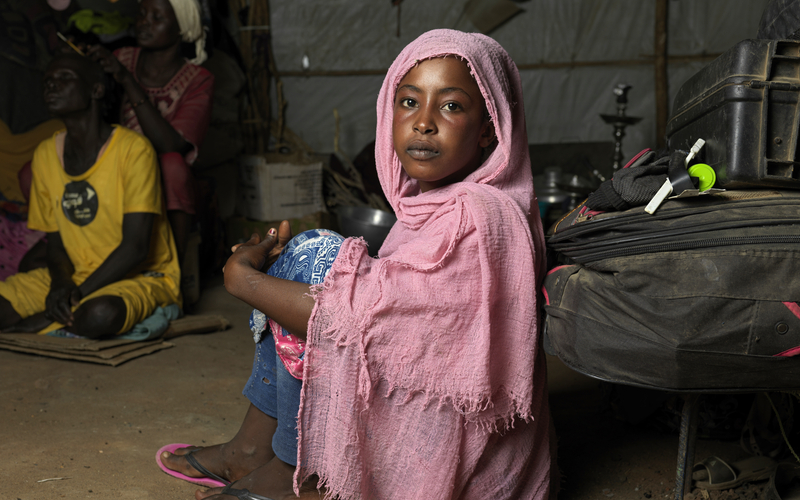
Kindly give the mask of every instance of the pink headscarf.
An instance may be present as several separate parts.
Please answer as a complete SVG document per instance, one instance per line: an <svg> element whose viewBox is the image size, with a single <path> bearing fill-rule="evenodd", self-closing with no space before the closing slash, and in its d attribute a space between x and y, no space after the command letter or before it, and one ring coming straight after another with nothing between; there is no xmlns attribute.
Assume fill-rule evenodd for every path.
<svg viewBox="0 0 800 500"><path fill-rule="evenodd" d="M538 353L538 291L544 263L544 242L532 181L520 81L516 66L502 47L488 36L437 29L419 37L402 51L389 70L378 99L376 158L380 182L398 218L376 259L370 258L361 240L346 239L322 288L316 292L316 304L309 323L304 383L299 420L298 481L317 473L332 493L343 498L376 497L375 471L394 471L400 477L392 498L414 498L414 491L435 492L442 482L456 482L458 463L437 463L435 467L400 466L427 440L436 440L443 460L457 462L463 444L454 440L450 427L469 426L483 434L509 430L516 421L530 421L539 415L542 388L534 386L534 379L542 381L544 366L534 366ZM464 181L421 193L417 182L406 175L393 148L392 125L395 93L399 82L420 60L453 55L466 61L482 93L497 135L497 146L485 162ZM437 408L461 420L420 418L415 410L402 413L404 408ZM382 449L398 445L388 457Z"/></svg>

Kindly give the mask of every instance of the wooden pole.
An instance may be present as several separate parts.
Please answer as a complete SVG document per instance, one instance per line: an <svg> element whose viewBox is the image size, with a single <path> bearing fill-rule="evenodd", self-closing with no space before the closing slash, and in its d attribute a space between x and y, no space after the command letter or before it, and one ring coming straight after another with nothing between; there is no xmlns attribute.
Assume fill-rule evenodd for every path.
<svg viewBox="0 0 800 500"><path fill-rule="evenodd" d="M541 63L528 63L516 64L520 71L557 69L566 68L637 66L651 65L655 64L655 57L621 60L582 61L572 61ZM280 71L276 74L282 77L337 77L360 76L383 76L389 71L385 68L380 69L342 70L326 70ZM667 56L665 60L669 63L709 62L717 58L722 53L709 53L705 54Z"/></svg>
<svg viewBox="0 0 800 500"><path fill-rule="evenodd" d="M669 111L668 78L667 73L667 31L668 9L668 0L656 0L655 16L654 48L656 118L656 142L659 148L666 146L666 128Z"/></svg>

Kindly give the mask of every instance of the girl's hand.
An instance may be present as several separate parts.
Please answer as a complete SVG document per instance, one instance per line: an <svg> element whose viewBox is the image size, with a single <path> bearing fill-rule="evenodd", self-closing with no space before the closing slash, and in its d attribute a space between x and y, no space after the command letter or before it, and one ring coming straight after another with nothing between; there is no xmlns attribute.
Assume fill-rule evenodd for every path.
<svg viewBox="0 0 800 500"><path fill-rule="evenodd" d="M101 45L87 46L86 53L93 61L98 62L104 71L112 75L112 76L118 83L122 83L129 75L128 71L111 52Z"/></svg>
<svg viewBox="0 0 800 500"><path fill-rule="evenodd" d="M253 234L250 240L234 247L234 252L223 269L224 275L224 286L228 293L265 314L292 334L305 340L310 316L315 304L314 298L309 295L310 285L303 283L271 276L261 271L270 260L278 257L280 250L292 240L288 221L282 221L279 230L271 229L262 241L258 234Z"/></svg>
<svg viewBox="0 0 800 500"><path fill-rule="evenodd" d="M229 267L240 266L245 266L259 271L264 267L267 257L277 242L276 233L275 229L271 229L263 240L255 232L247 242L237 245L233 254L228 260L223 268L223 274Z"/></svg>
<svg viewBox="0 0 800 500"><path fill-rule="evenodd" d="M274 245L267 255L264 263L262 267L257 269L265 271L275 263L284 248L292 238L291 227L290 223L286 220L281 222L277 231L277 240ZM234 245L230 250L234 253L241 247L248 244L252 241L252 237L249 242ZM267 237L268 237L273 233L268 233ZM259 235L255 234L252 236L256 237ZM274 232L274 229L269 230Z"/></svg>

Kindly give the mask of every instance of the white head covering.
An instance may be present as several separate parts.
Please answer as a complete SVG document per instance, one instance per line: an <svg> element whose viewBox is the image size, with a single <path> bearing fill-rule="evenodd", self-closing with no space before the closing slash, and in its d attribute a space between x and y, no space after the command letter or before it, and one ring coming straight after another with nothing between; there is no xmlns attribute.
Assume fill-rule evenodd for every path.
<svg viewBox="0 0 800 500"><path fill-rule="evenodd" d="M182 37L182 41L195 44L196 57L190 61L197 66L201 64L208 58L204 48L205 44L206 34L201 21L201 7L198 0L169 0L177 19Z"/></svg>
<svg viewBox="0 0 800 500"><path fill-rule="evenodd" d="M48 5L53 9L57 11L62 11L66 10L69 6L72 0L47 0Z"/></svg>

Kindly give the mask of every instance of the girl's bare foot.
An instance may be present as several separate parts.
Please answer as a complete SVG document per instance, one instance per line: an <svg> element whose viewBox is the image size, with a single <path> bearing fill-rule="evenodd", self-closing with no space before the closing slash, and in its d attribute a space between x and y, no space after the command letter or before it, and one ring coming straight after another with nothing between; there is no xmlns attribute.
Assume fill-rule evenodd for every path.
<svg viewBox="0 0 800 500"><path fill-rule="evenodd" d="M232 487L238 489L245 489L252 493L275 500L295 500L299 499L308 500L319 500L324 496L324 492L316 489L316 480L309 480L301 486L300 497L294 495L293 488L293 478L295 467L284 462L275 456L273 459L236 482ZM195 494L196 500L235 500L234 496L222 494L223 488L216 488L203 492L198 490Z"/></svg>
<svg viewBox="0 0 800 500"><path fill-rule="evenodd" d="M194 450L193 457L204 467L211 472L232 482L244 477L251 472L268 463L273 459L272 438L278 421L263 413L251 404L239 430L234 438L227 443L208 447L193 447L176 449L174 454L164 451L160 457L164 466L174 471L179 472L187 476L200 478L205 476L187 461L183 456Z"/></svg>

